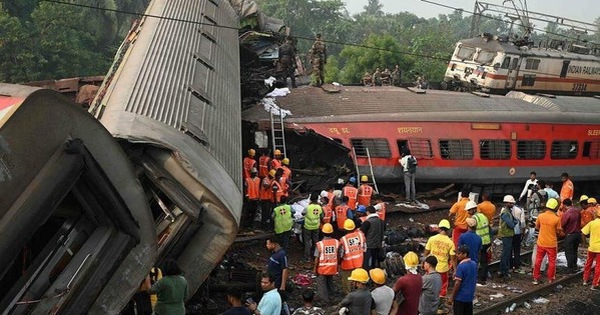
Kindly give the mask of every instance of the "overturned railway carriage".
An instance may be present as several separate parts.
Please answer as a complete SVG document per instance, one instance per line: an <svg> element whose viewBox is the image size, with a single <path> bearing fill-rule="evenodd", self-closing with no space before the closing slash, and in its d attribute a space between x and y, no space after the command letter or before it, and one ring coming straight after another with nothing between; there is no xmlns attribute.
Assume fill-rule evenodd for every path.
<svg viewBox="0 0 600 315"><path fill-rule="evenodd" d="M279 105L293 114L285 118L287 132L310 130L330 138L350 149L354 148L361 173L369 174L368 149L377 182L401 182L403 177L399 161L401 149L406 146L418 160L418 179L420 183L473 183L490 184L521 183L533 169L545 178L559 178L563 171L580 180L600 180L600 99L592 97L565 97L548 98L511 91L508 96L501 96L429 90L424 93L414 93L406 89L390 87L343 87L339 93L329 93L317 88L303 88L294 90L290 95L276 100ZM244 112L244 119L255 123L259 130L269 130L269 116L261 107Z"/></svg>
<svg viewBox="0 0 600 315"><path fill-rule="evenodd" d="M100 121L121 143L136 167L138 179L144 187L155 223L155 232L158 239L157 265L167 258L175 258L184 271L189 284L190 293L196 291L229 247L236 235L242 207L241 170L241 118L238 45L237 34L238 18L228 2L207 0L185 1L153 0L146 12L150 15L167 17L171 19L144 18L132 32L117 54L116 60L90 109Z"/></svg>
<svg viewBox="0 0 600 315"><path fill-rule="evenodd" d="M541 47L527 47L532 43L525 43L521 46L507 40L486 34L479 37L462 40L457 44L445 74L444 83L451 90L479 90L496 94L504 94L509 91L514 90L526 92L537 92L568 95L587 95L600 94L600 45L594 44L587 46L573 44L566 41L550 40Z"/></svg>
<svg viewBox="0 0 600 315"><path fill-rule="evenodd" d="M138 287L154 260L157 244L153 220L146 198L127 156L119 145L100 123L79 107L54 91L16 85L0 84L0 216L0 309L3 314L78 314L84 313L117 314Z"/></svg>

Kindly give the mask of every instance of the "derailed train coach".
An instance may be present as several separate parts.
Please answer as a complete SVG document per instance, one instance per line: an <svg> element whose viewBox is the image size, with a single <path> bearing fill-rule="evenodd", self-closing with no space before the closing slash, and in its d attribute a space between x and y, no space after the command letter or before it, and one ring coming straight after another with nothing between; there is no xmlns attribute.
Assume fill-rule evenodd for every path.
<svg viewBox="0 0 600 315"><path fill-rule="evenodd" d="M159 266L167 258L175 259L183 270L191 293L197 290L220 260L236 236L242 208L241 115L239 76L238 16L228 2L207 0L187 1L153 0L146 11L149 16L139 21L117 53L114 63L90 108L91 112L121 144L133 163L138 181L143 186L155 225L155 236L158 240L155 264ZM161 16L169 19L158 19L150 16Z"/></svg>
<svg viewBox="0 0 600 315"><path fill-rule="evenodd" d="M97 96L92 102L88 113L55 92L38 88L0 84L0 269L0 309L3 314L118 314L127 303L153 265L158 266L168 258L175 259L184 271L191 294L197 290L220 260L236 236L242 207L241 170L241 114L239 77L238 16L229 3L218 1L177 1L155 0L148 5L147 16L138 22L120 48Z"/></svg>

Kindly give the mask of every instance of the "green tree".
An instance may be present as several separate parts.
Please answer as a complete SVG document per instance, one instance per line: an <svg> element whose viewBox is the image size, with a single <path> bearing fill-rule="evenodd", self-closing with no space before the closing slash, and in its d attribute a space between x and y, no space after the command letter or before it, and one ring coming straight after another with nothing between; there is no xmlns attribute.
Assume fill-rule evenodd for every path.
<svg viewBox="0 0 600 315"><path fill-rule="evenodd" d="M335 56L329 56L327 59L327 63L326 63L324 68L325 72L325 82L327 83L338 82L339 80L340 72L339 65L339 61L337 57Z"/></svg>
<svg viewBox="0 0 600 315"><path fill-rule="evenodd" d="M37 57L33 49L32 41L23 39L31 38L27 30L21 23L17 17L13 17L0 7L0 82L10 82L27 81L32 78L39 77L39 73L37 67Z"/></svg>
<svg viewBox="0 0 600 315"><path fill-rule="evenodd" d="M405 55L401 53L401 48L397 40L392 35L371 35L363 42L362 47L350 46L346 46L340 54L342 67L340 73L340 80L345 84L355 84L360 82L365 72L372 72L377 68L383 69L388 68L392 69L397 64L403 69L410 69L412 66L412 61Z"/></svg>
<svg viewBox="0 0 600 315"><path fill-rule="evenodd" d="M380 17L384 15L384 12L382 11L383 5L378 1L380 0L368 0L368 4L367 5L363 7L365 11L363 12L367 15Z"/></svg>

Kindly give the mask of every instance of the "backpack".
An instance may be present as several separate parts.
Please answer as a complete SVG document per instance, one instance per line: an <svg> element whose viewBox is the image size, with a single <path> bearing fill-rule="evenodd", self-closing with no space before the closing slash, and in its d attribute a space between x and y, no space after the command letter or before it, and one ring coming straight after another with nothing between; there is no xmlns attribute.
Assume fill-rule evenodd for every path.
<svg viewBox="0 0 600 315"><path fill-rule="evenodd" d="M416 173L416 171L418 163L416 159L411 155L410 155L407 160L407 166L408 172L412 174Z"/></svg>

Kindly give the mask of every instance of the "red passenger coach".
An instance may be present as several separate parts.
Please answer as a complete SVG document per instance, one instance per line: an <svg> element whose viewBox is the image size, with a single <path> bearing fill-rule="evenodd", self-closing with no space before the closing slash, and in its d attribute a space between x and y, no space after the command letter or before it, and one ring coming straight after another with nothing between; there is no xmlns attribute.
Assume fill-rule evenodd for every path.
<svg viewBox="0 0 600 315"><path fill-rule="evenodd" d="M354 150L361 172L368 173L368 149L377 182L398 182L403 178L399 162L401 147L408 147L419 162L417 175L420 182L440 183L444 182L493 184L500 183L521 183L534 169L542 177L559 179L561 173L566 172L578 180L600 180L600 99L594 97L534 96L512 91L506 96L429 90L418 93L403 88L385 87L343 87L339 93L327 93L319 88L294 89L291 94L275 101L282 108L291 111L292 115L285 118L286 128L298 130L312 130ZM260 107L244 113L244 120L257 122L260 131L270 128L268 114Z"/></svg>

